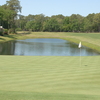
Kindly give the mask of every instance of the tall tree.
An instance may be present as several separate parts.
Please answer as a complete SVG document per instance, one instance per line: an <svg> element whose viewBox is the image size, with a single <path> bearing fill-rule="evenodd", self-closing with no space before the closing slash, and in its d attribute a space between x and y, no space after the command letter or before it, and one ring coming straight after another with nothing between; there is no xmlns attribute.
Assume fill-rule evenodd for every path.
<svg viewBox="0 0 100 100"><path fill-rule="evenodd" d="M84 31L87 32L93 32L95 30L94 27L93 23L94 15L96 14L92 13L94 14L90 14L84 18Z"/></svg>
<svg viewBox="0 0 100 100"><path fill-rule="evenodd" d="M30 15L26 16L26 18L27 22L25 27L27 30L31 29L33 31L42 31L44 21L47 19L43 14L38 14L40 15Z"/></svg>
<svg viewBox="0 0 100 100"><path fill-rule="evenodd" d="M13 11L12 11L8 9L3 8L6 6L2 5L4 6L0 6L0 25L3 26L3 27L8 29L9 28L9 24L12 24L10 23L9 22L9 21L12 15Z"/></svg>
<svg viewBox="0 0 100 100"><path fill-rule="evenodd" d="M60 31L62 31L63 23L64 18L66 17L61 14L57 15L50 16L52 17L50 18L55 18L60 27Z"/></svg>
<svg viewBox="0 0 100 100"><path fill-rule="evenodd" d="M70 20L71 28L73 32L77 32L81 31L83 26L82 27L83 23L83 16L82 16L78 14L72 14L69 19Z"/></svg>
<svg viewBox="0 0 100 100"><path fill-rule="evenodd" d="M6 1L6 9L10 9L8 10L12 11L12 16L10 16L9 23L12 23L10 27L11 29L12 27L12 32L15 33L16 24L15 23L17 22L15 22L17 18L18 12L21 12L21 8L22 8L20 5L20 1L18 0L8 0L10 1Z"/></svg>
<svg viewBox="0 0 100 100"><path fill-rule="evenodd" d="M96 32L100 32L100 13L96 13L98 14L95 14L93 20L94 28Z"/></svg>
<svg viewBox="0 0 100 100"><path fill-rule="evenodd" d="M62 29L63 32L67 32L71 31L70 28L71 26L69 20L70 17L66 16L63 20L63 24Z"/></svg>

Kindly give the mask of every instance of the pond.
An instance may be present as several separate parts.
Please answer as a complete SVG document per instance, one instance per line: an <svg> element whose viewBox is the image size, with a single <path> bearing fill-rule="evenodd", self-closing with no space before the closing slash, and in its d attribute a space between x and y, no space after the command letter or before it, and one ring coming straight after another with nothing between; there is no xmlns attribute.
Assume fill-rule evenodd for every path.
<svg viewBox="0 0 100 100"><path fill-rule="evenodd" d="M0 43L0 55L17 55L32 56L80 56L80 49L78 48L78 44L73 43L65 40L60 39L56 39L42 38L38 38L36 39L32 39L20 40L12 41L4 43ZM91 49L84 46L82 46L81 51L81 56L91 56L100 55L100 53L97 52Z"/></svg>

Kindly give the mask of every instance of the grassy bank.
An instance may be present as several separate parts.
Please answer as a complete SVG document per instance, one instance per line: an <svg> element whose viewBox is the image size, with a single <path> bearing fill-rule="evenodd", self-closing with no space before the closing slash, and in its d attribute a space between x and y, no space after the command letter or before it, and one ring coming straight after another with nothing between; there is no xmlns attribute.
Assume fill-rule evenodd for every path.
<svg viewBox="0 0 100 100"><path fill-rule="evenodd" d="M12 40L20 39L35 38L58 38L67 40L75 43L80 43L78 42L82 41L82 45L89 47L95 50L100 52L100 33L74 33L60 32L33 32L30 34L23 32L19 32L19 34L6 36L2 37L4 36L0 36L0 42L2 42ZM22 34L23 33L25 34Z"/></svg>
<svg viewBox="0 0 100 100"><path fill-rule="evenodd" d="M12 34L1 36L0 37L0 42L5 42L15 40L22 39L26 39L27 37L28 39L27 34L29 34L29 32L26 32L22 31L24 32L19 32L16 34Z"/></svg>
<svg viewBox="0 0 100 100"><path fill-rule="evenodd" d="M82 63L81 67L79 61L80 59L80 57L71 57L51 56L4 56L0 56L1 61L0 64L0 100L99 100L100 98L100 56L82 57Z"/></svg>

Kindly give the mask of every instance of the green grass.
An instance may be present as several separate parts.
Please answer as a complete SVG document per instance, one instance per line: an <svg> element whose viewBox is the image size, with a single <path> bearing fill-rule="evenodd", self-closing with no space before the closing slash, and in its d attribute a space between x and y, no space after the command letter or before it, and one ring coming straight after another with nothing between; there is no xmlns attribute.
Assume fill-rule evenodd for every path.
<svg viewBox="0 0 100 100"><path fill-rule="evenodd" d="M65 57L59 56L0 56L0 100L99 100L100 98L100 56L96 56L82 57L82 64L80 67L80 57L69 57L63 56ZM35 38L59 38L71 41L77 43L81 42L82 40L82 45L84 45L100 52L100 33L79 33L49 32L34 32L31 34L21 34L5 36L0 36L0 42L4 42L18 39Z"/></svg>
<svg viewBox="0 0 100 100"><path fill-rule="evenodd" d="M80 67L80 57L75 57L57 56L0 56L0 100L100 100L100 56L94 56L82 57L82 64Z"/></svg>
<svg viewBox="0 0 100 100"><path fill-rule="evenodd" d="M68 40L71 40L73 42L79 43L77 42L81 41L82 41L82 44L86 46L91 48L100 52L100 33L74 33L76 34L72 33L67 34L71 36L71 39ZM73 38L74 39L72 39L72 38ZM78 40L79 40L79 41L78 41Z"/></svg>

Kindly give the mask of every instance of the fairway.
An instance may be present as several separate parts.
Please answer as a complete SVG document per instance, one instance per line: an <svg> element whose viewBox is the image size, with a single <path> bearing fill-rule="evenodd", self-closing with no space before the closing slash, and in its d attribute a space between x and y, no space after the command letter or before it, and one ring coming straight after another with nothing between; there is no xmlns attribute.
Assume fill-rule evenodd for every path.
<svg viewBox="0 0 100 100"><path fill-rule="evenodd" d="M82 57L82 64L80 67L80 57L76 56L50 56L0 56L0 100L100 100L100 56L94 56Z"/></svg>

